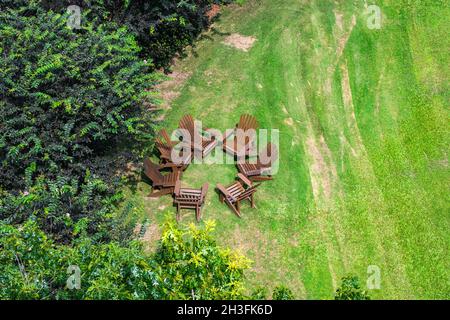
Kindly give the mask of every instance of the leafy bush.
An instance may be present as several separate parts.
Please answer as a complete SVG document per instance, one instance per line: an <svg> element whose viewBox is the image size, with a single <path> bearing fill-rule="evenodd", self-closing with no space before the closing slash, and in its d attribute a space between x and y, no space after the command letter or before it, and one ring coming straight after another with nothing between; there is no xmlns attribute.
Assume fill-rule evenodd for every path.
<svg viewBox="0 0 450 320"><path fill-rule="evenodd" d="M236 252L218 247L210 234L214 226L208 222L204 231L191 226L189 230L179 230L172 220L166 223L160 246L156 254L146 254L139 243L126 238L122 231L113 229L112 213L122 194L116 192L126 162L139 160L152 134L153 113L144 106L152 101L152 88L159 78L153 70L168 64L208 23L204 14L210 4L228 1L185 0L173 1L146 1L90 0L82 3L90 10L83 10L81 30L68 28L64 2L32 0L0 0L0 79L0 263L0 299L239 299L244 297L244 272L250 261ZM67 288L68 266L77 266L81 271L81 286L77 291ZM150 56L156 63L143 61L142 55ZM114 241L115 233L121 242ZM136 39L144 47L143 52Z"/></svg>
<svg viewBox="0 0 450 320"><path fill-rule="evenodd" d="M155 76L149 72L149 66L136 57L140 49L134 39L125 28L86 25L83 29L77 32L67 27L63 16L35 8L36 15L25 16L31 7L0 13L0 46L4 58L0 60L0 89L2 96L0 103L0 157L1 164L0 179L3 189L23 189L24 179L18 179L33 162L36 166L36 175L43 174L47 178L54 178L59 175L83 177L88 168L105 178L112 177L115 168L110 160L105 167L105 155L114 154L114 147L123 143L137 141L149 133L150 125L142 102L152 93L146 90L155 83Z"/></svg>
<svg viewBox="0 0 450 320"><path fill-rule="evenodd" d="M163 234L160 247L155 255L145 254L138 242L131 241L128 246L121 246L113 242L101 245L95 244L88 238L77 240L73 246L57 245L41 231L34 221L30 220L19 228L0 222L0 299L173 299L220 299L243 298L243 272L248 266L248 260L236 252L218 247L210 235L214 225L209 221L204 229L197 229L194 225L188 230L179 230L173 221L167 221ZM80 289L71 289L66 286L68 278L72 274L67 272L68 266L77 266L81 272Z"/></svg>
<svg viewBox="0 0 450 320"><path fill-rule="evenodd" d="M152 114L144 105L152 99L150 89L159 78L151 72L152 66L138 57L140 48L125 27L117 27L114 23L94 25L86 22L81 30L68 29L66 16L44 10L38 1L27 3L18 1L17 8L0 12L0 52L3 57L0 61L0 124L0 219L13 224L21 223L32 216L47 234L51 234L56 240L67 242L83 231L94 236L94 240L107 240L113 206L121 198L114 190L121 180L120 173L128 162L139 160L139 155L145 151L143 142L147 142L152 132Z"/></svg>
<svg viewBox="0 0 450 320"><path fill-rule="evenodd" d="M159 268L157 272L164 281L163 292L162 296L171 299L193 299L197 300L214 299L238 299L243 298L244 290L244 271L250 266L250 261L242 255L234 251L218 247L210 234L214 229L215 223L207 221L204 229L198 229L195 225L191 224L188 230L182 230L176 227L173 219L166 222L161 240L161 246L155 258Z"/></svg>
<svg viewBox="0 0 450 320"><path fill-rule="evenodd" d="M252 292L249 298L253 300L266 300L268 295L268 292L266 288L264 287L256 287Z"/></svg>
<svg viewBox="0 0 450 320"><path fill-rule="evenodd" d="M284 285L280 285L276 287L275 287L273 291L272 298L274 300L293 300L294 298L294 296L291 290L285 286Z"/></svg>
<svg viewBox="0 0 450 320"><path fill-rule="evenodd" d="M154 282L154 275L150 269L151 260L144 254L139 244L132 241L128 247L122 247L112 242L108 244L96 245L86 238L76 243L73 247L61 245L55 245L53 241L44 234L33 221L29 221L20 228L16 228L10 225L0 224L0 270L2 275L0 279L0 299L116 299L151 298L154 293L152 286ZM67 272L70 265L80 267L81 275L80 289L70 289L66 286L68 278L71 274Z"/></svg>
<svg viewBox="0 0 450 320"><path fill-rule="evenodd" d="M213 4L230 3L234 0L156 0L152 1L144 0L131 0L127 1L117 0L66 0L64 1L42 1L42 5L55 11L62 12L70 5L78 5L82 11L87 11L86 20L98 23L102 23L106 21L113 21L122 26L126 26L129 31L133 32L143 50L142 54L147 58L152 60L156 68L168 68L174 56L181 53L186 46L191 44L204 28L208 26L210 22L206 14Z"/></svg>
<svg viewBox="0 0 450 320"><path fill-rule="evenodd" d="M355 276L348 276L343 278L342 279L342 283L340 287L336 291L335 300L371 300L366 291L362 290L359 283L359 278Z"/></svg>
<svg viewBox="0 0 450 320"><path fill-rule="evenodd" d="M59 176L54 180L38 177L34 183L27 186L27 191L14 195L5 191L0 192L0 220L12 224L19 224L25 222L29 217L33 218L43 231L53 236L54 239L60 242L69 242L72 238L82 235L90 235L92 240L99 241L110 240L110 232L112 220L110 212L113 212L114 204L121 199L121 193L115 193L100 179L93 177L88 171L81 183L75 178Z"/></svg>

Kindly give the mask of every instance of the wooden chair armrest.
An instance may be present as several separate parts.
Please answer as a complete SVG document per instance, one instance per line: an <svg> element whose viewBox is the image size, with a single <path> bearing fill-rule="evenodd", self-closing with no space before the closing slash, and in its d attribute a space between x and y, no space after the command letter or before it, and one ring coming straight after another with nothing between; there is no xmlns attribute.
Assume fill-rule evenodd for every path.
<svg viewBox="0 0 450 320"><path fill-rule="evenodd" d="M181 183L181 180L177 179L174 190L174 193L177 197L180 193Z"/></svg>
<svg viewBox="0 0 450 320"><path fill-rule="evenodd" d="M252 183L247 177L246 178L243 174L239 173L237 175L240 180L245 184L250 187L252 187Z"/></svg>
<svg viewBox="0 0 450 320"><path fill-rule="evenodd" d="M159 165L159 170L161 170L169 168L174 169L175 167L175 169L179 167L180 165L170 162L166 162L168 163L160 164Z"/></svg>
<svg viewBox="0 0 450 320"><path fill-rule="evenodd" d="M226 190L226 188L219 183L217 185L217 189L225 195L225 196L233 198L230 193Z"/></svg>
<svg viewBox="0 0 450 320"><path fill-rule="evenodd" d="M148 170L148 169L150 166L150 161L148 157L144 159L144 171Z"/></svg>
<svg viewBox="0 0 450 320"><path fill-rule="evenodd" d="M235 130L237 129L232 129L234 130L225 130L223 137L223 141L225 141L230 137L235 134Z"/></svg>
<svg viewBox="0 0 450 320"><path fill-rule="evenodd" d="M207 193L209 185L210 184L206 183L202 186L201 191L201 200L202 202L205 197Z"/></svg>
<svg viewBox="0 0 450 320"><path fill-rule="evenodd" d="M192 145L191 145L193 149L198 151L202 152L203 150L202 144L198 144L192 143Z"/></svg>
<svg viewBox="0 0 450 320"><path fill-rule="evenodd" d="M202 134L210 135L210 134L209 130L212 128L205 127L204 126L200 132L200 134L204 135Z"/></svg>
<svg viewBox="0 0 450 320"><path fill-rule="evenodd" d="M268 167L261 167L260 172L261 175L271 175L272 171L272 167L270 166Z"/></svg>

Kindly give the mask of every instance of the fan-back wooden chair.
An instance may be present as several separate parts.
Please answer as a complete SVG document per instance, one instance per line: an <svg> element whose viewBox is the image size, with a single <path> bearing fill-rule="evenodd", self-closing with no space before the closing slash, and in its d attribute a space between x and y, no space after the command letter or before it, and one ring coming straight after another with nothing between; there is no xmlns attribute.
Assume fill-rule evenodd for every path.
<svg viewBox="0 0 450 320"><path fill-rule="evenodd" d="M227 187L222 186L221 184L217 184L217 188L219 191L219 200L223 203L225 202L235 214L239 217L241 217L240 206L240 202L245 200L249 200L253 209L255 207L254 200L254 193L258 190L256 189L260 184L255 185L248 179L240 173L237 174L239 180Z"/></svg>
<svg viewBox="0 0 450 320"><path fill-rule="evenodd" d="M218 142L215 137L207 138L203 134L199 132L195 126L195 122L193 117L189 114L183 116L179 123L179 128L183 129L188 131L190 135L190 141L187 142L190 144L192 150L195 154L200 153L202 158L206 157L216 146ZM203 131L207 131L209 129L204 127Z"/></svg>
<svg viewBox="0 0 450 320"><path fill-rule="evenodd" d="M226 132L223 142L223 147L224 151L234 156L240 157L244 157L250 154L251 149L252 150L256 137L256 132L258 125L256 118L253 116L248 114L244 114L240 116L239 122L236 126L234 130L230 130ZM244 135L241 137L237 136L239 135Z"/></svg>
<svg viewBox="0 0 450 320"><path fill-rule="evenodd" d="M181 216L179 211L182 209L194 209L196 212L196 219L198 223L201 218L201 210L204 203L205 199L208 189L208 183L204 184L201 189L181 188L181 182L182 181L178 180L175 186L174 193L174 203L177 208L177 221L180 221Z"/></svg>
<svg viewBox="0 0 450 320"><path fill-rule="evenodd" d="M176 166L172 164L158 165L154 163L148 158L144 160L144 172L147 177L152 181L152 192L147 197L160 197L160 196L173 193L176 183L180 178L181 172ZM170 173L163 175L160 171L167 168L173 169Z"/></svg>
<svg viewBox="0 0 450 320"><path fill-rule="evenodd" d="M250 161L238 161L237 165L239 172L246 176L249 180L254 181L259 181L272 180L273 178L271 174L273 165L278 158L278 150L275 144L271 143L268 143L265 149L262 150L259 154L256 163L250 163Z"/></svg>
<svg viewBox="0 0 450 320"><path fill-rule="evenodd" d="M176 159L173 158L173 152L176 145L180 143L179 141L171 141L169 136L166 130L162 129L159 133L155 140L155 145L158 149L161 161L162 164L171 163L176 164L178 168L185 170L191 162L192 158L192 152L184 152L181 149L178 153L178 158Z"/></svg>

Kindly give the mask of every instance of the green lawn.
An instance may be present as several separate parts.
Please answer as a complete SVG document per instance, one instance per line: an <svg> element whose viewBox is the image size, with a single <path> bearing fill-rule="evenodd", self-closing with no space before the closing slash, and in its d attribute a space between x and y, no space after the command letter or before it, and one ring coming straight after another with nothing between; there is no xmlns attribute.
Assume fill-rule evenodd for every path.
<svg viewBox="0 0 450 320"><path fill-rule="evenodd" d="M450 225L448 152L449 148L448 47L449 7L430 7L411 19L398 15L399 1L375 1L382 9L384 16L382 28L374 31L367 28L364 5L355 7L352 1L250 0L244 5L227 7L212 31L204 35L188 58L178 62L173 70L192 75L178 88L180 95L173 101L161 126L173 130L183 114L190 113L207 126L223 130L233 127L242 113L250 113L256 116L262 128L280 129L280 169L274 180L263 183L256 195L256 210L244 205L242 219L237 218L226 206L219 203L214 187L219 182L225 184L233 181L237 171L233 165L191 165L184 174L183 186L199 187L206 181L211 184L203 214L205 219L215 219L217 223L216 235L220 244L242 250L254 263L247 275L250 286L261 285L270 288L280 283L287 284L300 299L330 299L342 276L357 274L365 286L368 265L377 265L381 270L381 290L370 290L371 297L389 299L450 298ZM151 188L141 181L134 192L128 191L127 204L142 206L141 218L150 222L146 239L151 247L158 236L158 227L167 212L175 213L170 196L152 200L145 197ZM255 37L258 41L246 52L223 44L225 37L232 33ZM194 212L184 210L182 224L194 222Z"/></svg>

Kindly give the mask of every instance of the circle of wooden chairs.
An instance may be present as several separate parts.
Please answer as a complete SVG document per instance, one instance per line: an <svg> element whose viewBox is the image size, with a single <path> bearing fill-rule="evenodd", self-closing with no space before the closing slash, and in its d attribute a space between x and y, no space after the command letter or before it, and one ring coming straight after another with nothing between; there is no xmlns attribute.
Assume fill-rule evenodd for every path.
<svg viewBox="0 0 450 320"><path fill-rule="evenodd" d="M144 174L152 181L152 192L147 196L156 197L171 194L174 200L174 205L177 209L177 222L181 219L180 210L185 209L195 210L197 223L201 220L201 211L204 205L209 183L204 184L200 189L187 188L181 187L181 178L182 174L193 160L194 156L204 158L215 149L219 141L213 136L203 134L209 130L205 128L202 133L196 126L194 118L190 115L184 115L179 123L179 130L186 135L181 134L180 141L172 141L165 128L161 130L155 140L155 146L159 153L160 164L153 163L149 158L144 160ZM217 188L219 195L219 200L227 205L237 216L241 218L241 202L247 200L251 203L251 208L255 208L254 196L260 184L254 184L258 181L272 180L272 166L278 157L277 147L273 143L268 143L266 148L259 153L255 161L248 160L255 142L258 125L255 117L244 113L234 129L226 131L222 144L223 151L234 156L237 160L236 166L239 172L236 181L226 187L218 183ZM181 144L182 148L177 149Z"/></svg>

